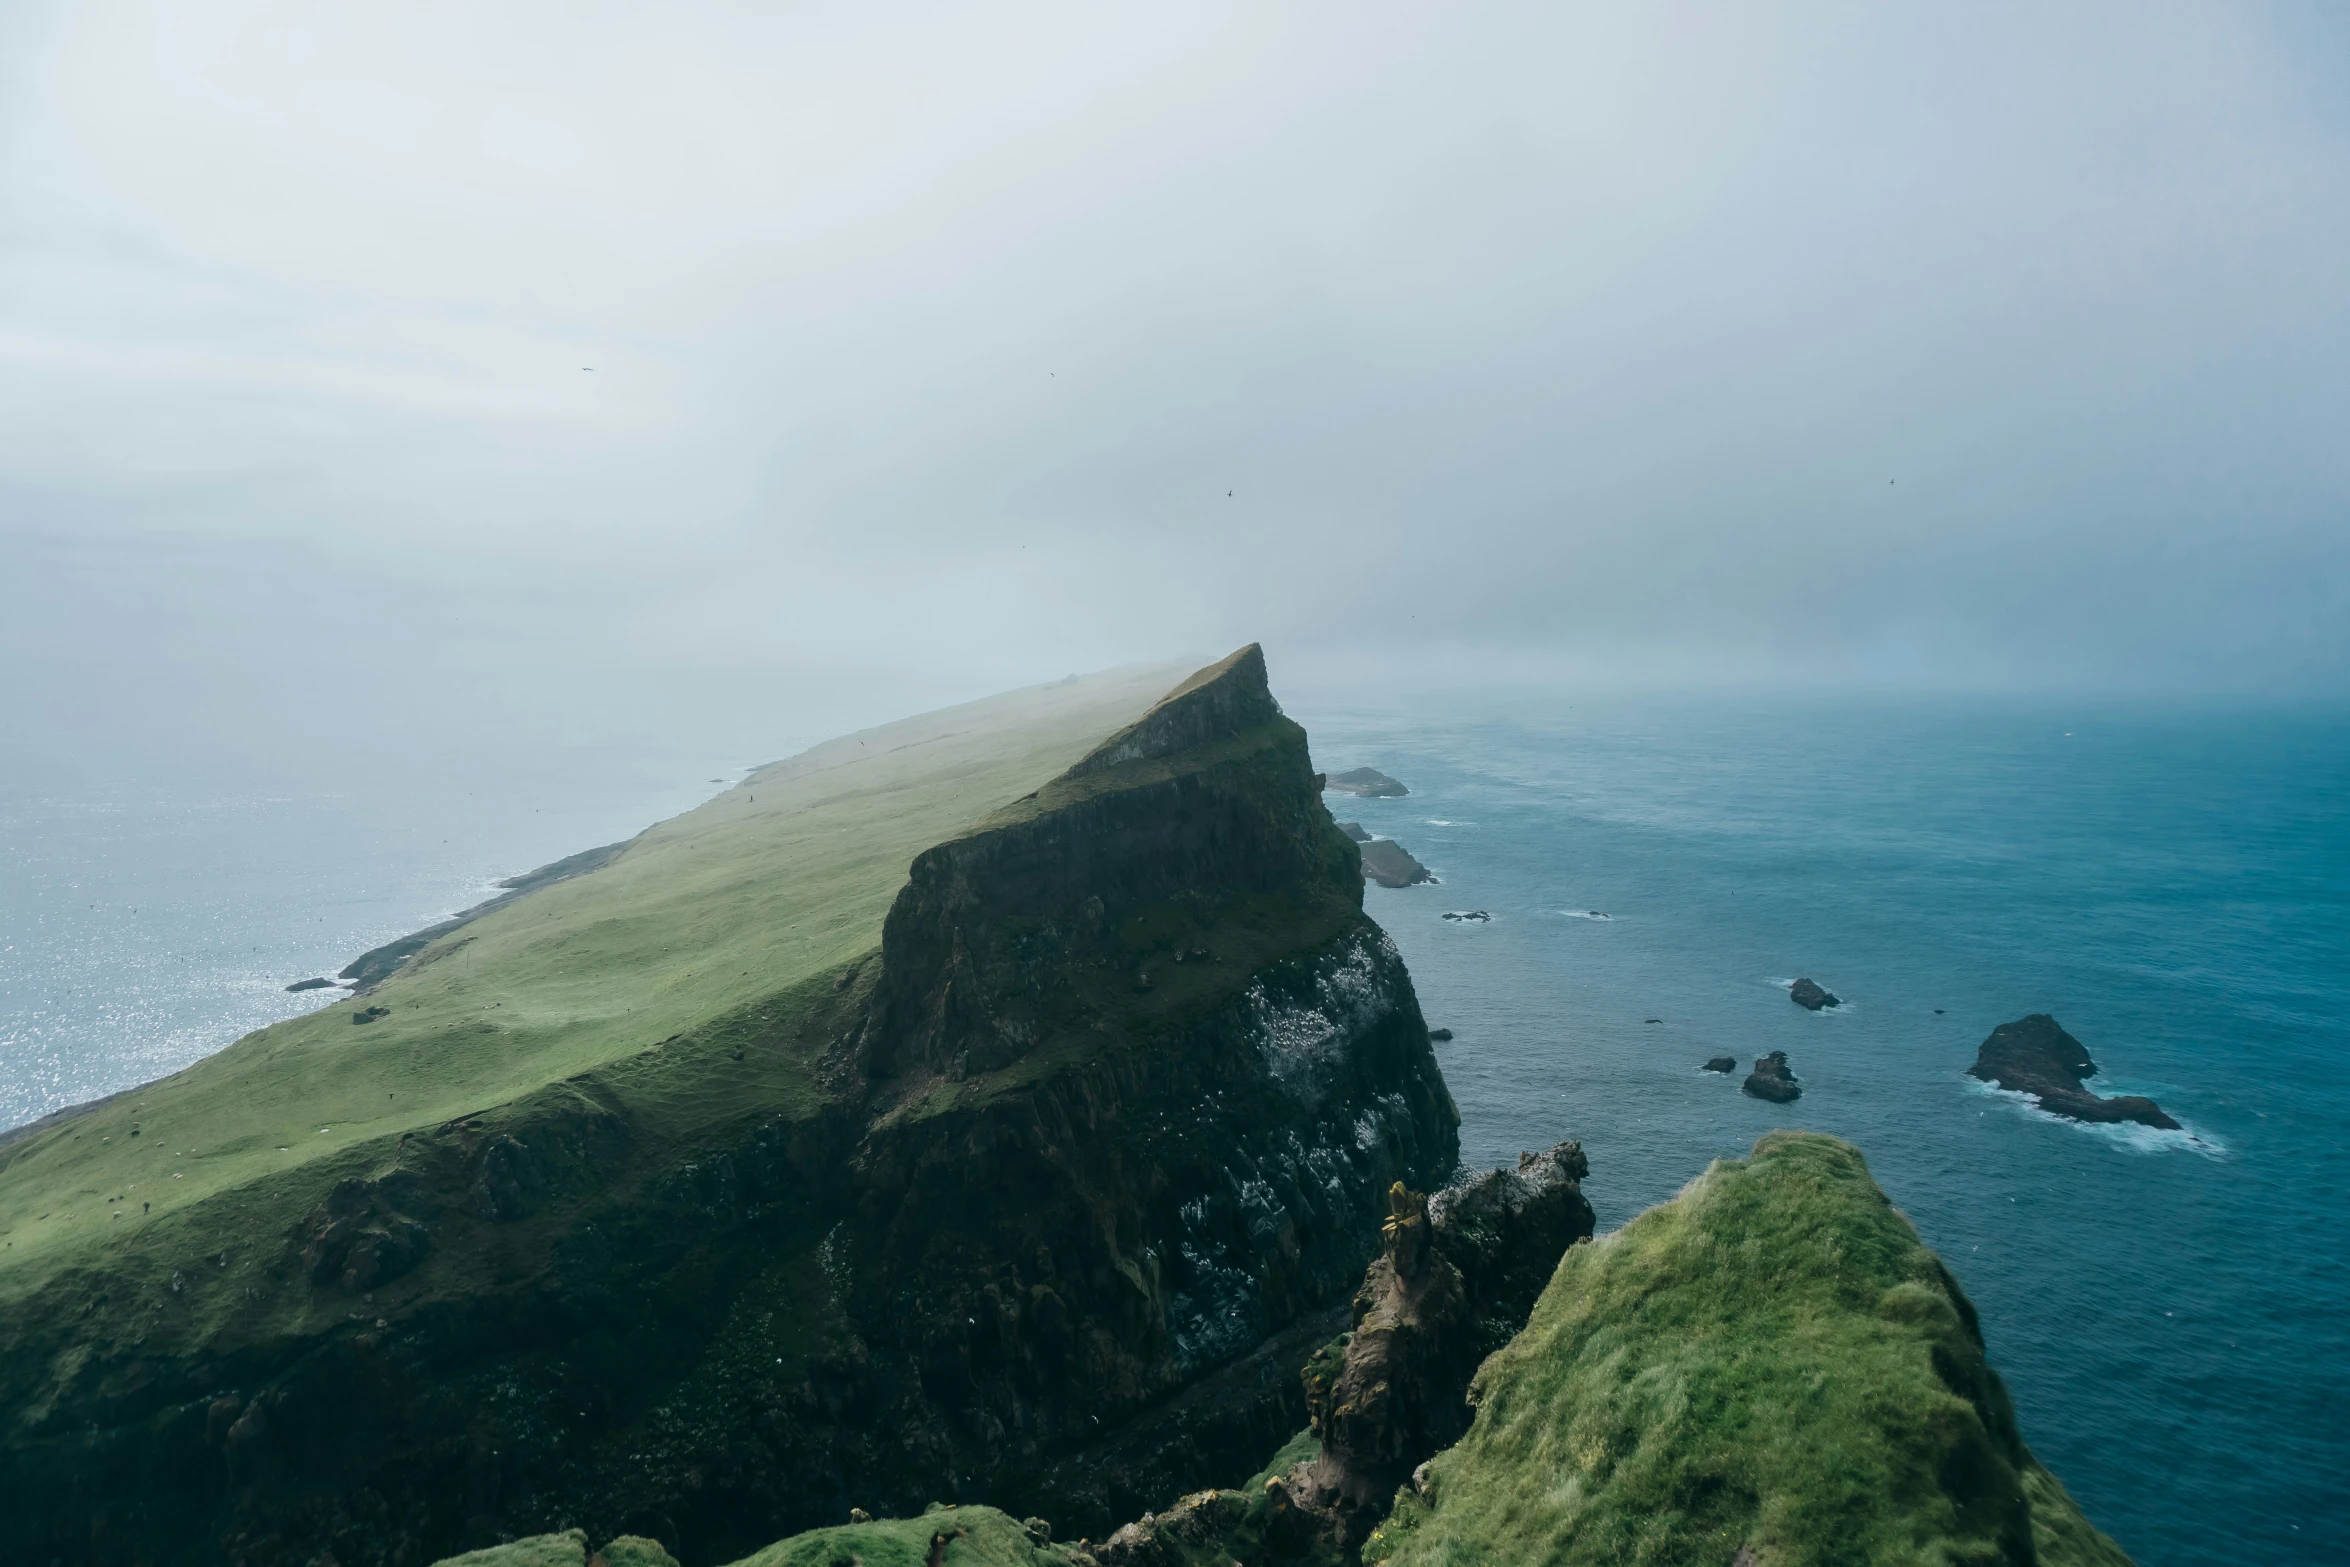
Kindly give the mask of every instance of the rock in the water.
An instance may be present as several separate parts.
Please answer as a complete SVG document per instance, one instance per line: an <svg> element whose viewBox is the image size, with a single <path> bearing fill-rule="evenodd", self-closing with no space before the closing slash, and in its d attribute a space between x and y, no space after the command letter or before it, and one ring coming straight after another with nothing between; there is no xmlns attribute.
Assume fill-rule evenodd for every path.
<svg viewBox="0 0 2350 1567"><path fill-rule="evenodd" d="M1428 1036L1431 1042L1450 1042L1455 1037L1453 1031L1448 1028L1439 1027L1430 1029Z"/></svg>
<svg viewBox="0 0 2350 1567"><path fill-rule="evenodd" d="M1446 911L1441 916L1444 920L1456 922L1488 922L1492 919L1489 912L1481 910L1473 911Z"/></svg>
<svg viewBox="0 0 2350 1567"><path fill-rule="evenodd" d="M1742 1091L1751 1096L1777 1103L1791 1102L1800 1097L1801 1090L1794 1075L1788 1067L1785 1051L1775 1051L1757 1059L1753 1070L1743 1083Z"/></svg>
<svg viewBox="0 0 2350 1567"><path fill-rule="evenodd" d="M1327 775L1325 789L1370 798L1388 798L1408 795L1408 789L1398 781L1370 767L1360 767L1347 772Z"/></svg>
<svg viewBox="0 0 2350 1567"><path fill-rule="evenodd" d="M2083 1046L2048 1014L2034 1014L1998 1026L1984 1042L1968 1074L2007 1090L2029 1094L2048 1112L2088 1123L2132 1122L2160 1129L2179 1130L2181 1125L2149 1098L2138 1096L2099 1097L2082 1085L2099 1070Z"/></svg>
<svg viewBox="0 0 2350 1567"><path fill-rule="evenodd" d="M1394 888L1435 883L1436 879L1420 862L1392 840L1376 839L1359 845L1364 875L1384 886Z"/></svg>
<svg viewBox="0 0 2350 1567"><path fill-rule="evenodd" d="M327 988L331 988L335 982L326 977L313 977L288 985L285 989L290 993L298 993Z"/></svg>
<svg viewBox="0 0 2350 1567"><path fill-rule="evenodd" d="M1734 1073L1736 1062L1735 1057L1724 1055L1711 1058L1704 1064L1703 1070L1726 1075Z"/></svg>
<svg viewBox="0 0 2350 1567"><path fill-rule="evenodd" d="M1340 832L1358 845L1373 841L1373 835L1366 830L1357 822L1338 822L1336 824Z"/></svg>
<svg viewBox="0 0 2350 1567"><path fill-rule="evenodd" d="M1841 1006L1840 998L1808 977L1796 978L1790 989L1790 998L1798 1005L1815 1012L1823 1009Z"/></svg>

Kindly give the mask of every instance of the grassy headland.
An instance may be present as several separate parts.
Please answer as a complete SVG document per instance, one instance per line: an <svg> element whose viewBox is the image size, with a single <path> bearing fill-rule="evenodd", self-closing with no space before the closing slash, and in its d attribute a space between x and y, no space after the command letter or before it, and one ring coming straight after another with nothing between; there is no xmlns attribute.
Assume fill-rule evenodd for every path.
<svg viewBox="0 0 2350 1567"><path fill-rule="evenodd" d="M1480 1370L1471 1432L1431 1464L1423 1491L1406 1490L1365 1556L1397 1567L1478 1563L1752 1563L1765 1567L1839 1563L2121 1567L2127 1560L2024 1448L2003 1386L1986 1361L1973 1309L1953 1278L1873 1182L1857 1149L1823 1135L1774 1131L1745 1160L1717 1162L1674 1199L1565 1257L1524 1331Z"/></svg>
<svg viewBox="0 0 2350 1567"><path fill-rule="evenodd" d="M539 887L426 944L367 993L245 1039L195 1068L0 1144L0 1501L37 1552L97 1562L412 1563L505 1536L572 1529L657 1536L707 1561L867 1508L903 1515L929 1499L996 1500L1109 1520L1139 1491L1254 1466L1205 1430L1295 1429L1295 1386L1168 1403L1344 1296L1376 1238L1379 1192L1450 1168L1457 1122L1400 959L1362 912L1360 860L1323 810L1302 730L1279 713L1253 647L1169 690L1167 670L1068 682L853 736L769 768L578 877Z"/></svg>

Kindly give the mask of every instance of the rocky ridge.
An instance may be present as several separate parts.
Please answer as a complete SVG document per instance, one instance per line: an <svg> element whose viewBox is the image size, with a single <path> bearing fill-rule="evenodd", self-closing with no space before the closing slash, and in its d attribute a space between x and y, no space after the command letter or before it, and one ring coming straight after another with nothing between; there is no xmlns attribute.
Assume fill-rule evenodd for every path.
<svg viewBox="0 0 2350 1567"><path fill-rule="evenodd" d="M1229 1435L1295 1429L1306 1413L1296 1380L1242 1374L1256 1349L1324 1326L1377 1245L1385 1192L1441 1179L1456 1159L1456 1122L1403 964L1362 910L1359 856L1323 810L1302 731L1278 712L1254 647L1200 674L1046 785L917 857L872 951L694 1034L384 1144L316 1194L272 1261L226 1197L213 1223L237 1239L239 1292L163 1336L93 1334L80 1303L127 1287L103 1274L63 1275L7 1325L0 1500L33 1553L91 1562L411 1563L489 1540L565 1528L660 1536L688 1560L716 1561L861 1506L905 1516L933 1497L988 1499L1102 1532L1178 1487L1247 1471ZM1114 1439L1158 1419L1157 1436L1128 1450Z"/></svg>
<svg viewBox="0 0 2350 1567"><path fill-rule="evenodd" d="M2047 1014L2034 1014L1996 1027L1983 1043L1968 1074L2003 1089L2031 1095L2044 1111L2083 1122L2106 1124L2130 1122L2158 1129L2180 1130L2180 1124L2151 1099L2141 1096L2100 1097L2087 1089L2084 1082L2099 1071L2083 1045Z"/></svg>

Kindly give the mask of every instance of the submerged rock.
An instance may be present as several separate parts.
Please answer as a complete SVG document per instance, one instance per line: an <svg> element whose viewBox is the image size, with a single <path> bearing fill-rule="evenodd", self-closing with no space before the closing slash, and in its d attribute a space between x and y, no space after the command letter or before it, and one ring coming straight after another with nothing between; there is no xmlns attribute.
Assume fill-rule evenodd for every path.
<svg viewBox="0 0 2350 1567"><path fill-rule="evenodd" d="M1742 1085L1742 1091L1750 1096L1777 1103L1791 1102L1800 1097L1801 1091L1795 1076L1788 1067L1785 1051L1775 1051L1757 1059L1753 1070Z"/></svg>
<svg viewBox="0 0 2350 1567"><path fill-rule="evenodd" d="M1429 1029L1429 1037L1432 1042L1442 1043L1452 1041L1455 1036L1451 1029L1444 1027Z"/></svg>
<svg viewBox="0 0 2350 1567"><path fill-rule="evenodd" d="M313 977L296 982L285 987L288 993L298 993L333 987L336 981L323 977Z"/></svg>
<svg viewBox="0 0 2350 1567"><path fill-rule="evenodd" d="M1737 1060L1732 1056L1724 1055L1711 1058L1704 1064L1702 1070L1726 1075L1734 1072Z"/></svg>
<svg viewBox="0 0 2350 1567"><path fill-rule="evenodd" d="M1815 1012L1827 1008L1833 1008L1841 1005L1840 998L1822 987L1808 977L1800 977L1793 982L1789 992L1791 1000L1798 1005Z"/></svg>
<svg viewBox="0 0 2350 1567"><path fill-rule="evenodd" d="M1456 922L1488 922L1492 919L1489 912L1482 910L1472 911L1446 911L1440 917L1445 920Z"/></svg>
<svg viewBox="0 0 2350 1567"><path fill-rule="evenodd" d="M1517 1169L1489 1171L1425 1199L1398 1184L1391 1191L1383 1254L1372 1263L1354 1300L1352 1332L1317 1355L1303 1373L1319 1456L1284 1477L1294 1504L1316 1519L1316 1537L1344 1552L1359 1548L1415 1467L1460 1436L1471 1413L1463 1398L1478 1364L1515 1334L1567 1248L1593 1233L1594 1215L1579 1186L1589 1167L1578 1143L1566 1142L1545 1152L1522 1154Z"/></svg>
<svg viewBox="0 0 2350 1567"><path fill-rule="evenodd" d="M1325 789L1368 798L1389 798L1406 796L1410 791L1398 781L1370 767L1360 767L1344 773L1326 775Z"/></svg>
<svg viewBox="0 0 2350 1567"><path fill-rule="evenodd" d="M2033 1096L2046 1112L2089 1123L2133 1122L2157 1129L2178 1130L2181 1124L2144 1096L2101 1097L2085 1089L2084 1082L2099 1071L2084 1047L2048 1014L2034 1014L1998 1026L1984 1041L1968 1074L2000 1088Z"/></svg>

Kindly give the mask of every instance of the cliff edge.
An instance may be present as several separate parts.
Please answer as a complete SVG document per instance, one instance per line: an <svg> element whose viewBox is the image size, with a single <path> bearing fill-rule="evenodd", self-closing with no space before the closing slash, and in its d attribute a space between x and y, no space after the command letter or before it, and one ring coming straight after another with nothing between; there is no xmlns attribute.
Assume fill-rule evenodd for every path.
<svg viewBox="0 0 2350 1567"><path fill-rule="evenodd" d="M1717 1162L1673 1200L1565 1256L1523 1332L1477 1372L1471 1429L1397 1494L1394 1512L1365 1546L1364 1559L1402 1566L1441 1562L1577 1564L1643 1560L1781 1567L1855 1561L1970 1561L2024 1567L2123 1567L2127 1560L2024 1447L2005 1388L1986 1360L1975 1311L1956 1281L1871 1180L1858 1150L1826 1135L1773 1131L1743 1160Z"/></svg>
<svg viewBox="0 0 2350 1567"><path fill-rule="evenodd" d="M376 984L365 1029L344 1003L252 1036L196 1067L8 1145L0 1176L0 1503L32 1556L90 1562L413 1563L522 1535L653 1536L690 1561L724 1560L860 1508L907 1517L931 1500L989 1501L1106 1528L1167 1485L1231 1483L1262 1457L1185 1427L1186 1394L1216 1386L1214 1431L1295 1430L1303 1390L1235 1375L1270 1340L1324 1329L1377 1247L1386 1190L1441 1181L1457 1157L1456 1119L1403 964L1361 907L1360 859L1324 810L1302 730L1280 713L1253 647L1176 685L1128 674L1002 698L821 746L632 841L604 865L526 894L401 956ZM1051 1494L1070 1463L1153 1418L1174 1429L1142 1474L1094 1464L1078 1499Z"/></svg>

